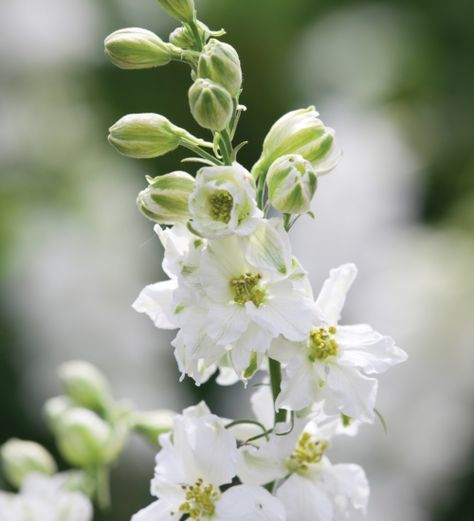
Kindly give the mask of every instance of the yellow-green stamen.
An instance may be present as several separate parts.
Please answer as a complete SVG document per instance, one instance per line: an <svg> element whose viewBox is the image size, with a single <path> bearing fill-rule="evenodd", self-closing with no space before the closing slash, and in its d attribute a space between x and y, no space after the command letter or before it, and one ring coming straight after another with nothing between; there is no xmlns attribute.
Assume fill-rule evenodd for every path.
<svg viewBox="0 0 474 521"><path fill-rule="evenodd" d="M336 356L338 352L338 345L334 336L336 333L336 327L330 327L328 328L313 328L310 333L308 342L310 351L309 358L312 362L319 360L325 360L332 356Z"/></svg>
<svg viewBox="0 0 474 521"><path fill-rule="evenodd" d="M266 295L265 290L260 287L261 275L259 274L246 273L238 277L234 278L230 281L231 290L233 294L235 302L241 305L245 305L245 303L250 301L254 303L254 305L258 307L264 302Z"/></svg>
<svg viewBox="0 0 474 521"><path fill-rule="evenodd" d="M182 487L185 492L185 501L179 506L179 511L182 515L187 514L191 520L199 520L203 517L210 517L214 515L215 511L215 503L220 497L220 490L212 485L210 484L204 485L202 480L198 479L194 485L182 485Z"/></svg>
<svg viewBox="0 0 474 521"><path fill-rule="evenodd" d="M233 206L234 201L232 195L228 191L224 190L216 190L208 198L210 215L213 220L220 221L226 224L230 221L231 213Z"/></svg>
<svg viewBox="0 0 474 521"><path fill-rule="evenodd" d="M311 464L316 464L320 462L328 446L328 441L313 439L309 433L305 432L300 437L297 445L294 451L289 457L287 461L287 466L290 471L302 474L306 473L308 471Z"/></svg>

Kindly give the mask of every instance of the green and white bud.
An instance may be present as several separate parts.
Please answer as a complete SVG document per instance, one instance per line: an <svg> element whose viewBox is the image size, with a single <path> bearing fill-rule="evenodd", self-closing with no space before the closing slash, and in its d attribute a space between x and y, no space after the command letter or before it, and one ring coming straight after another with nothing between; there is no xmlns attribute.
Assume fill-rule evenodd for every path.
<svg viewBox="0 0 474 521"><path fill-rule="evenodd" d="M192 226L201 235L208 238L214 238L232 234L245 235L252 233L263 214L257 207L255 199L255 184L249 172L237 163L230 166L205 167L200 169L196 177L196 186L190 197L189 206L193 218Z"/></svg>
<svg viewBox="0 0 474 521"><path fill-rule="evenodd" d="M84 361L71 361L61 365L58 371L58 376L62 383L65 393L76 405L101 412L106 409L111 400L111 395L108 381L105 377L96 367L89 363Z"/></svg>
<svg viewBox="0 0 474 521"><path fill-rule="evenodd" d="M313 105L309 107L289 112L278 120L271 128L264 141L261 157L251 170L255 179L268 170L274 161L285 155L292 154L298 154L311 163L318 175L326 174L335 167L339 158L334 152L334 144L335 134L334 130L328 127L318 118L319 114Z"/></svg>
<svg viewBox="0 0 474 521"><path fill-rule="evenodd" d="M34 442L15 439L11 439L3 444L0 449L0 458L4 475L8 482L14 487L18 489L20 488L25 478L31 473L40 473L48 475L52 475L57 472L56 464L53 458L45 448Z"/></svg>
<svg viewBox="0 0 474 521"><path fill-rule="evenodd" d="M301 214L307 212L310 208L310 204L317 188L317 174L311 163L298 154L291 154L279 158L271 165L266 178L269 199L273 207L283 213L296 214Z"/></svg>
<svg viewBox="0 0 474 521"><path fill-rule="evenodd" d="M109 130L108 140L120 153L126 156L139 159L153 158L161 156L178 148L178 146L190 143L195 146L213 147L212 145L193 136L185 130L172 124L168 119L161 115L150 113L142 113L140 114L130 114L123 117L114 124Z"/></svg>
<svg viewBox="0 0 474 521"><path fill-rule="evenodd" d="M230 95L225 88L210 80L198 78L189 90L188 95L191 112L194 118L201 127L214 131L223 131L229 124L233 114L233 103Z"/></svg>
<svg viewBox="0 0 474 521"><path fill-rule="evenodd" d="M75 406L69 397L63 396L59 396L48 399L43 406L43 413L49 427L53 431L55 431L59 421L66 411L67 411Z"/></svg>
<svg viewBox="0 0 474 521"><path fill-rule="evenodd" d="M166 43L159 37L151 31L140 28L126 28L115 31L106 38L104 44L106 54L110 59L113 64L123 69L144 69L162 66L168 64L180 52L173 45Z"/></svg>
<svg viewBox="0 0 474 521"><path fill-rule="evenodd" d="M195 186L195 179L187 173L182 171L176 171L149 180L149 186L138 194L137 203L139 210L149 219L160 224L170 225L187 222L191 217L189 209L189 197Z"/></svg>
<svg viewBox="0 0 474 521"><path fill-rule="evenodd" d="M158 0L162 7L168 14L182 22L189 23L193 22L196 17L196 13L194 4L194 0Z"/></svg>
<svg viewBox="0 0 474 521"><path fill-rule="evenodd" d="M89 468L108 463L112 460L116 452L111 450L114 440L112 430L109 425L96 414L88 409L80 408L72 408L64 413L59 421L55 432L59 451L65 460L71 465L83 468Z"/></svg>
<svg viewBox="0 0 474 521"><path fill-rule="evenodd" d="M133 416L133 429L146 437L149 442L159 447L159 442L158 437L162 434L169 432L173 429L173 420L176 415L175 412L168 410L155 410L157 411L135 412Z"/></svg>
<svg viewBox="0 0 474 521"><path fill-rule="evenodd" d="M209 79L222 86L228 91L231 97L235 98L239 95L242 84L242 73L240 61L237 51L230 45L213 38L205 46L199 58L197 73L199 78Z"/></svg>

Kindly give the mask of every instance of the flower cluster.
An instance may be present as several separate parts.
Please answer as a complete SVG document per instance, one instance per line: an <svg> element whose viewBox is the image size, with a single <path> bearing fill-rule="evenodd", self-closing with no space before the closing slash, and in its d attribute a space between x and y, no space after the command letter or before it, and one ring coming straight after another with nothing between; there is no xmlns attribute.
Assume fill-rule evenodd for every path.
<svg viewBox="0 0 474 521"><path fill-rule="evenodd" d="M308 213L321 176L333 170L339 158L333 130L324 124L314 106L287 113L274 124L264 140L260 159L248 170L237 161L237 153L245 143L233 146L238 120L245 108L239 101L242 90L242 74L239 56L234 48L218 39L224 33L212 31L197 18L193 0L159 0L166 11L183 23L171 34L169 44L145 29L123 29L106 38L106 52L115 64L127 69L160 66L174 59L190 65L194 82L189 89L190 112L199 125L213 134L210 142L194 136L157 114L128 114L111 127L109 141L124 155L137 158L157 157L182 145L196 155L186 160L204 164L195 172L176 171L148 179L148 185L138 196L138 207L147 218L155 222L155 231L164 249L163 270L169 279L145 286L133 305L138 312L147 314L158 328L178 330L172 344L181 375L201 384L218 371L216 382L225 386L260 375L262 386L252 397L256 419L230 421L213 415L203 402L175 417L172 432L161 435L151 492L159 499L133 517L133 521L156 521L178 519L229 521L236 520L341 521L365 514L370 490L363 470L355 464L332 464L327 455L332 436L356 433L360 424L374 420L378 374L407 358L392 340L364 324L339 325L345 297L356 276L356 267L349 263L332 270L315 299L306 271L292 253L288 232L298 218Z"/></svg>

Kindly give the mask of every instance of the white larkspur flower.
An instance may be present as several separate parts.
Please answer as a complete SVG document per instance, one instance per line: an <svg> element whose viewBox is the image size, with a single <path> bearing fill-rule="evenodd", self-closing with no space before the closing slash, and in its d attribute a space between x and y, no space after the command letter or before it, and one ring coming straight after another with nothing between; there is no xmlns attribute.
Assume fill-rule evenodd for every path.
<svg viewBox="0 0 474 521"><path fill-rule="evenodd" d="M333 521L354 520L365 514L369 495L369 486L362 467L352 464L339 464L333 465L325 455L331 436L336 432L326 427L322 431L314 421L303 430L303 423L297 421L289 435L280 436L272 434L268 441L261 437L258 446L245 445L239 449L238 476L243 483L257 486L272 482L276 483L276 496L284 505L288 521Z"/></svg>
<svg viewBox="0 0 474 521"><path fill-rule="evenodd" d="M147 286L134 303L135 310L147 313L159 328L181 328L173 343L181 369L195 379L212 364L219 364L222 358L230 358L231 364L239 376L245 379L255 371L259 367L272 339L281 334L294 341L304 340L311 325L313 306L311 291L306 275L292 256L288 238L279 219L261 220L251 235L245 238L234 235L207 241L198 238L183 228L175 227L164 232L157 228L165 250L164 270L170 276L170 280ZM205 364L197 364L201 359Z"/></svg>
<svg viewBox="0 0 474 521"><path fill-rule="evenodd" d="M185 514L192 520L237 521L285 521L285 512L280 502L263 488L249 485L238 485L221 492L220 486L231 483L236 474L237 450L236 441L229 431L225 429L223 421L211 413L203 401L199 405L185 409L182 415L175 418L173 435L165 434L160 436L160 443L162 447L156 458L155 476L150 489L159 499L133 516L132 521L175 521Z"/></svg>
<svg viewBox="0 0 474 521"><path fill-rule="evenodd" d="M0 519L6 521L92 521L92 506L89 500L80 493L67 490L65 486L65 476L59 474L50 478L43 474L36 474L32 473L26 478L19 494L9 494L0 492Z"/></svg>
<svg viewBox="0 0 474 521"><path fill-rule="evenodd" d="M316 301L314 322L304 342L295 344L281 337L274 342L271 349L271 356L285 364L281 393L277 400L277 406L294 410L299 410L309 406L314 402L324 400L325 409L331 413L340 412L350 417L363 421L373 421L377 389L377 379L368 376L383 372L393 365L403 362L407 357L406 353L396 346L393 339L382 335L365 324L342 326L338 325L342 308L348 291L357 274L356 266L347 264L331 271Z"/></svg>
<svg viewBox="0 0 474 521"><path fill-rule="evenodd" d="M253 232L259 219L263 217L262 211L257 208L255 197L255 184L253 178L247 170L236 162L231 166L219 166L205 167L199 170L196 177L196 185L190 197L189 204L190 210L193 217L193 228L204 237L214 238L232 234L247 235Z"/></svg>

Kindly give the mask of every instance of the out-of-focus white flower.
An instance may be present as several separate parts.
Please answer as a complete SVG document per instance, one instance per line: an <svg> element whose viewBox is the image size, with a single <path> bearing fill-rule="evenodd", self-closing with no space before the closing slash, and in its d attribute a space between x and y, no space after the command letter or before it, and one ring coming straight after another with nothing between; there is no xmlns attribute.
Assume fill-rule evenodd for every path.
<svg viewBox="0 0 474 521"><path fill-rule="evenodd" d="M203 167L196 176L196 185L190 197L189 205L193 218L193 226L197 232L206 237L213 238L231 234L248 235L254 231L258 221L263 215L262 211L257 208L255 197L255 183L249 172L237 163L230 166Z"/></svg>
<svg viewBox="0 0 474 521"><path fill-rule="evenodd" d="M271 356L286 364L281 392L277 400L277 406L297 410L310 406L313 402L324 400L326 411L335 414L339 411L350 417L365 421L373 421L377 387L377 379L365 376L383 372L393 365L403 362L407 357L404 351L397 347L392 339L373 330L370 326L363 324L347 326L337 326L347 293L357 273L356 267L350 263L331 271L316 301L315 319L306 341L297 344L289 342L281 337L274 341L271 350Z"/></svg>
<svg viewBox="0 0 474 521"><path fill-rule="evenodd" d="M30 474L24 482L20 493L15 495L0 492L0 520L5 521L91 521L93 512L90 501L80 493L67 490L65 483L65 475L57 475L53 477L49 477L42 474Z"/></svg>
<svg viewBox="0 0 474 521"><path fill-rule="evenodd" d="M238 475L242 482L254 485L260 485L275 482L276 490L276 497L280 499L285 507L288 521L332 521L353 520L364 514L367 506L369 494L369 486L363 469L357 465L349 464L340 464L332 465L325 454L330 438L338 431L334 422L331 429L325 428L321 430L316 423L312 422L303 430L304 422L297 422L291 433L281 436L272 434L267 441L262 437L258 446L245 445L239 449Z"/></svg>
<svg viewBox="0 0 474 521"><path fill-rule="evenodd" d="M279 501L263 488L257 486L239 485L221 492L220 485L230 484L236 473L237 453L236 441L230 432L226 430L222 420L211 413L202 401L199 405L185 409L182 415L175 418L173 435L165 434L160 436L160 443L163 448L156 457L155 475L150 489L159 499L135 515L131 521L173 521L187 514L191 520L207 519L218 521L239 521L243 519L251 519L257 521L285 521L284 509Z"/></svg>
<svg viewBox="0 0 474 521"><path fill-rule="evenodd" d="M261 221L252 235L247 237L229 236L206 243L180 228L165 232L158 230L165 248L164 268L172 280L146 286L134 304L136 311L148 313L158 327L180 328L179 336L175 341L175 346L180 352L180 360L204 360L206 368L228 354L234 369L240 377L255 358L254 365L259 365L258 357L266 353L272 339L281 334L293 341L301 341L305 339L311 326L313 307L311 292L305 274L292 256L289 241L280 220ZM190 371L192 376L203 369L196 368Z"/></svg>

